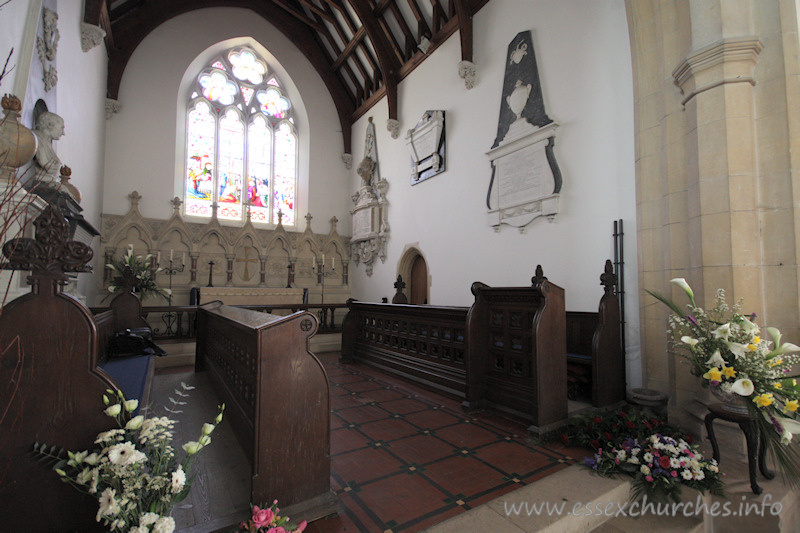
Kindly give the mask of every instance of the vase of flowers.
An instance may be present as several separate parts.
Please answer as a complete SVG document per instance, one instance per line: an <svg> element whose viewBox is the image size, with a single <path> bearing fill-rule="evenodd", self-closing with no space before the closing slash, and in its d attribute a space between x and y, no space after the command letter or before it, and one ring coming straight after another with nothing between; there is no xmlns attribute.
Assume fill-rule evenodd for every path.
<svg viewBox="0 0 800 533"><path fill-rule="evenodd" d="M260 507L257 505L252 505L252 515L249 520L241 522L236 532L257 533L301 533L307 528L307 523L304 519L297 526L291 525L289 517L279 515L280 509L277 507L278 501L274 500L272 504L268 507Z"/></svg>
<svg viewBox="0 0 800 533"><path fill-rule="evenodd" d="M163 269L152 264L152 253L145 256L134 255L133 245L129 244L126 252L120 259L114 260L106 265L112 272L114 276L108 289L111 294L122 292L131 292L137 294L142 298L152 294L168 299L171 293L169 289L159 288L155 281L155 274Z"/></svg>
<svg viewBox="0 0 800 533"><path fill-rule="evenodd" d="M175 527L174 519L170 516L173 505L181 501L188 495L193 481L192 468L201 450L211 442L211 434L222 419L224 404L220 408L214 424L204 423L199 439L182 445L184 456L179 462L172 441L172 430L175 422L166 417L132 416L138 407L138 400L126 400L121 391L108 391L111 398L104 395L105 414L117 421L118 428L103 432L97 436L94 449L77 452L60 450L38 442L34 447L35 452L54 463L53 469L64 481L98 499L98 508L96 519L113 531L140 533L171 533Z"/></svg>
<svg viewBox="0 0 800 533"><path fill-rule="evenodd" d="M766 442L767 449L792 485L797 485L800 472L800 453L797 448L788 446L794 434L800 433L798 410L800 399L800 387L793 373L793 366L800 363L799 347L790 343L782 343L780 331L771 327L765 328L772 340L762 339L760 327L754 323L755 315L742 313L742 300L729 306L722 289L717 290L714 308L706 309L697 306L692 289L682 277L670 281L682 289L688 297L689 303L683 308L661 294L647 291L674 311L669 320L668 332L672 348L689 363L692 374L701 379L702 385L727 402L726 409L747 412L757 424ZM732 398L738 398L740 405L736 406Z"/></svg>

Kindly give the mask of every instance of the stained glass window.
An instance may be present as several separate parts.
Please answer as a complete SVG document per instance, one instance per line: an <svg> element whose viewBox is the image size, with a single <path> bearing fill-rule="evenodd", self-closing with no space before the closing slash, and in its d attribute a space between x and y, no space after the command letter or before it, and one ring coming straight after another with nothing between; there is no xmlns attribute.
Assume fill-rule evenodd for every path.
<svg viewBox="0 0 800 533"><path fill-rule="evenodd" d="M269 73L269 66L251 48L236 48L227 51L207 64L198 75L189 92L191 96L187 110L185 185L185 215L211 217L216 206L217 218L227 220L244 220L249 210L252 222L278 224L278 210L283 213L282 224L294 226L296 218L295 208L298 146L291 103L275 76Z"/></svg>

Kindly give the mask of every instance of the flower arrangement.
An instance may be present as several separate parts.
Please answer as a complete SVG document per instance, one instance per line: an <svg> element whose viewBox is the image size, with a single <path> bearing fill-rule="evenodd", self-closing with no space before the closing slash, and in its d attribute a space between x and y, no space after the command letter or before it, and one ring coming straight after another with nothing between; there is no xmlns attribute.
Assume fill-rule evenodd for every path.
<svg viewBox="0 0 800 533"><path fill-rule="evenodd" d="M108 289L111 294L123 291L141 293L143 297L153 294L168 298L171 293L169 289L159 288L154 279L154 274L159 272L161 268L152 269L152 253L143 257L133 255L133 245L129 243L126 254L121 258L105 265L115 274Z"/></svg>
<svg viewBox="0 0 800 533"><path fill-rule="evenodd" d="M637 499L645 493L651 499L662 501L669 499L678 502L684 485L704 493L708 491L715 495L724 496L722 476L715 460L706 461L693 445L682 439L677 439L656 433L644 439L627 438L617 446L611 446L599 449L593 458L587 457L584 463L602 475L626 474L633 477L631 495L632 499Z"/></svg>
<svg viewBox="0 0 800 533"><path fill-rule="evenodd" d="M692 374L702 379L702 384L717 395L741 399L766 440L767 449L775 458L782 471L793 485L800 483L800 453L797 448L788 446L794 434L800 433L800 423L798 419L798 403L800 399L800 386L791 374L792 366L800 363L800 356L795 354L800 348L794 344L781 342L781 333L774 327L765 328L773 341L762 339L759 326L754 323L755 314L747 315L742 313L742 300L731 306L726 303L724 290L718 289L713 309L705 310L697 306L692 289L682 277L670 281L685 292L690 302L684 309L659 293L647 292L668 306L674 313L669 319L670 343L677 353L688 361Z"/></svg>
<svg viewBox="0 0 800 533"><path fill-rule="evenodd" d="M252 516L250 520L241 522L238 531L250 533L302 533L308 524L305 520L301 522L294 528L290 527L288 523L290 519L284 516L279 516L279 509L277 506L277 500L274 500L271 506L264 508L260 508L256 505L252 505Z"/></svg>
<svg viewBox="0 0 800 533"><path fill-rule="evenodd" d="M211 442L211 434L221 421L224 408L223 404L213 424L204 423L199 439L182 445L186 456L179 462L172 444L172 431L175 422L166 417L145 418L141 415L132 416L138 407L138 400L125 400L122 392L109 390L114 402L104 395L105 413L117 422L118 428L100 433L95 440L96 449L77 452L55 453L55 446L48 450L45 444L36 444L33 450L55 462L54 471L65 481L97 498L99 505L96 520L108 527L110 531L170 533L175 529L174 519L169 515L174 504L183 500L189 493L192 482L191 471L201 449Z"/></svg>

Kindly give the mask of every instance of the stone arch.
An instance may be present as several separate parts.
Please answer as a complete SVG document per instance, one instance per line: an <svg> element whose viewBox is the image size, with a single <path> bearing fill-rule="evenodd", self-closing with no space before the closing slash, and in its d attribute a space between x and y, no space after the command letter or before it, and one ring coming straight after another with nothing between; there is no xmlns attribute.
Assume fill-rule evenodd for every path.
<svg viewBox="0 0 800 533"><path fill-rule="evenodd" d="M423 253L419 247L419 242L406 245L398 263L397 274L401 276L406 284L404 292L408 298L409 303L430 303L430 289L432 277L428 268L428 262ZM411 297L412 285L412 272L414 264L419 261L424 262L426 272L424 278L424 285L422 288L416 286L415 291L421 289L420 292L424 294L424 302L413 302Z"/></svg>

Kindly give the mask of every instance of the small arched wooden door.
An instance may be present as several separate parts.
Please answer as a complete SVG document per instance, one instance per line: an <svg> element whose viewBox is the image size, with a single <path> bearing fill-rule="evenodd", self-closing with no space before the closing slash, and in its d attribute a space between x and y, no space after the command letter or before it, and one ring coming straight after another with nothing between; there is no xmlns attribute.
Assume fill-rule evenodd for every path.
<svg viewBox="0 0 800 533"><path fill-rule="evenodd" d="M414 259L411 268L411 272L409 280L409 303L419 305L428 304L428 271L426 263L424 259L421 255L417 255Z"/></svg>

